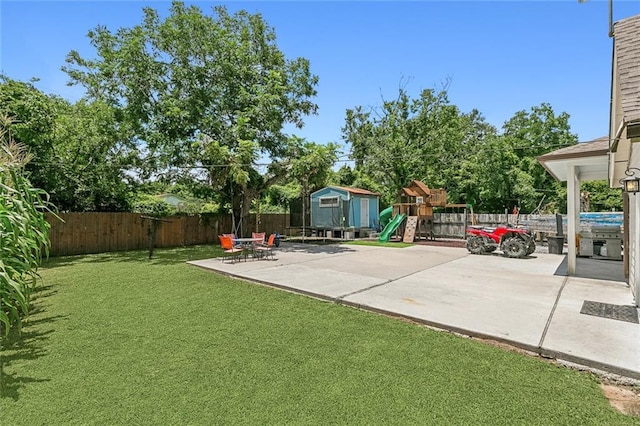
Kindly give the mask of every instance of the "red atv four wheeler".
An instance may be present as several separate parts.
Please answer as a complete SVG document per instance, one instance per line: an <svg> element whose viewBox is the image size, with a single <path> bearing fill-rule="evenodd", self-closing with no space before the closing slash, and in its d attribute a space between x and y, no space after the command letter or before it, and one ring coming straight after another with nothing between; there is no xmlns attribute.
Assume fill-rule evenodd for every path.
<svg viewBox="0 0 640 426"><path fill-rule="evenodd" d="M481 254L490 253L499 248L505 256L513 258L521 258L529 255L534 252L536 247L534 239L528 230L507 225L509 226L499 226L494 228L470 226L466 231L467 240L466 245L468 251L473 254Z"/></svg>

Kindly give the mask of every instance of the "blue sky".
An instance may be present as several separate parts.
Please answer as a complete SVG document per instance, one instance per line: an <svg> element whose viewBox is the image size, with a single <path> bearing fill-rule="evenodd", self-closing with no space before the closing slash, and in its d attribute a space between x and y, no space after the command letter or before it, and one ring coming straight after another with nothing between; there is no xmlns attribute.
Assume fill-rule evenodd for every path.
<svg viewBox="0 0 640 426"><path fill-rule="evenodd" d="M466 113L475 107L498 128L516 112L544 102L550 103L556 112L568 111L572 130L582 142L607 134L609 107L612 40L608 37L607 2L594 0L580 5L577 0L552 1L453 1L373 2L309 1L193 2L208 14L213 5L224 4L232 11L242 9L261 14L276 31L278 45L288 58L301 56L310 59L312 72L319 76L318 95L319 115L306 118L303 130L286 129L308 140L322 143L333 141L340 143L346 108L380 105L382 98L394 99L401 84L415 97L422 89L441 86L448 79L450 100ZM66 87L67 77L60 69L68 52L74 48L87 58L94 55L85 33L97 25L105 25L113 31L140 23L144 6L150 6L166 14L170 1L2 1L0 5L0 71L12 78L22 80L39 77L38 88L76 101L82 94L81 88ZM614 20L640 14L640 0L628 1L614 0Z"/></svg>

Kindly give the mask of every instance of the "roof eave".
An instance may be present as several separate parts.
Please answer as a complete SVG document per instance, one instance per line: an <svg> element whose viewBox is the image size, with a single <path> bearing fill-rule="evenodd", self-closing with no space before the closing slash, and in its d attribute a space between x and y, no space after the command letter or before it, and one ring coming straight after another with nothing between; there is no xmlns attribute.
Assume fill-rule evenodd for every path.
<svg viewBox="0 0 640 426"><path fill-rule="evenodd" d="M542 163L546 161L562 160L567 159L581 158L596 157L609 154L609 149L601 149L601 150L578 153L555 154L551 153L542 155L536 158L538 162Z"/></svg>

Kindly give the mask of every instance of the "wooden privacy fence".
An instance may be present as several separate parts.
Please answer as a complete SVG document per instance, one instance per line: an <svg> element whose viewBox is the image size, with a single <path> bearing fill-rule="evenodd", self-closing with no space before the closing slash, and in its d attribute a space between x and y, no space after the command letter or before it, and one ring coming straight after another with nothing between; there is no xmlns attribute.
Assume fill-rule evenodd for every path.
<svg viewBox="0 0 640 426"><path fill-rule="evenodd" d="M50 214L45 217L51 225L49 232L51 243L50 255L55 256L144 249L149 248L149 235L151 231L151 220L145 219L139 213L106 213L85 212L81 213L64 213L58 215L63 221ZM230 215L203 214L190 216L178 216L166 218L169 222L163 222L157 226L155 247L171 247L218 243L218 234L232 232L232 220ZM269 233L284 233L289 224L289 214L260 214L258 226L260 230ZM248 236L256 229L256 215L250 215L248 223L243 225L243 233Z"/></svg>
<svg viewBox="0 0 640 426"><path fill-rule="evenodd" d="M46 220L52 225L49 233L51 244L50 254L54 256L145 249L149 248L149 234L152 220L142 218L140 214L134 213L67 213L58 215L65 221L62 222L49 213ZM232 232L232 220L230 215L203 214L190 216L178 216L167 218L170 222L159 223L156 233L156 247L173 247L217 243L219 234ZM556 234L556 215L517 215L495 214L474 214L476 225L493 226L509 223L523 225L534 231L550 234ZM471 224L472 218L470 214L458 213L435 213L433 224L434 236L439 237L464 238L466 227ZM256 214L251 214L247 223L243 224L243 235L249 235L258 228L261 232L287 234L290 224L290 214L261 214L256 225ZM603 225L621 225L622 213L581 213L582 226ZM563 216L563 231L566 235L566 216Z"/></svg>

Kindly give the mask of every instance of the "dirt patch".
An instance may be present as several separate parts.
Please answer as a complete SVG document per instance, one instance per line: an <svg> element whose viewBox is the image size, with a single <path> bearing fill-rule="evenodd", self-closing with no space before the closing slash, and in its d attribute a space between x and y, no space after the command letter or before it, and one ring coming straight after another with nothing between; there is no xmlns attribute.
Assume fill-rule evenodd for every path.
<svg viewBox="0 0 640 426"><path fill-rule="evenodd" d="M404 322L425 327L435 331L449 333L463 338L470 339L527 356L535 357L541 361L582 372L594 375L599 382L602 391L612 407L626 415L640 418L640 381L637 379L626 377L566 361L548 357L532 351L512 345L506 342L490 339L474 337L449 330L443 329L422 323L413 319L392 315L388 313L381 313L383 316L392 317ZM407 298L403 299L406 303L416 303L414 299Z"/></svg>
<svg viewBox="0 0 640 426"><path fill-rule="evenodd" d="M601 383L600 386L605 396L613 407L619 411L625 414L637 417L640 417L640 387L636 386L625 386Z"/></svg>
<svg viewBox="0 0 640 426"><path fill-rule="evenodd" d="M631 380L625 381L620 378L615 378L600 376L600 388L612 407L624 414L640 418L640 386L636 380ZM475 339L490 345L522 354L537 357L544 361L559 365L563 364L554 359L546 359L532 352L519 348L513 346L506 343L488 339ZM637 383L635 384L627 384L629 383Z"/></svg>
<svg viewBox="0 0 640 426"><path fill-rule="evenodd" d="M514 352L521 354L543 359L537 353L521 348L515 346L507 343L495 340L483 338L472 338L475 340L497 347Z"/></svg>

